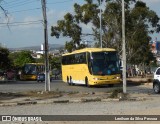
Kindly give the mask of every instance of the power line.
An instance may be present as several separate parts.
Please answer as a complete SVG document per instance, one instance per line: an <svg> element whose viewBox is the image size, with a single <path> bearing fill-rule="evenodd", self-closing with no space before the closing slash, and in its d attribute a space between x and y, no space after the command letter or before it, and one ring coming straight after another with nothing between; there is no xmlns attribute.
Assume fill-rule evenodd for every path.
<svg viewBox="0 0 160 124"><path fill-rule="evenodd" d="M4 6L9 6L23 3L30 1L33 1L31 0L22 0L24 1L20 0L16 0L8 2L7 2L3 0L3 3L0 4ZM34 1L36 0L32 0Z"/></svg>
<svg viewBox="0 0 160 124"><path fill-rule="evenodd" d="M11 3L5 4L4 3L3 7L8 9L16 7L21 6L28 4L30 4L34 2L38 2L34 0L35 1L29 0L26 1L18 2L14 4L9 4Z"/></svg>
<svg viewBox="0 0 160 124"><path fill-rule="evenodd" d="M38 10L42 8L31 8L33 9L29 9L19 10L8 12L8 14L13 13L14 13L27 12L27 11ZM0 13L0 14L4 14L2 13Z"/></svg>
<svg viewBox="0 0 160 124"><path fill-rule="evenodd" d="M5 27L8 26L6 27L15 26L28 25L38 24L42 24L43 21L42 20L39 20L35 21L31 21L23 22L19 22L5 23L0 23L0 27Z"/></svg>
<svg viewBox="0 0 160 124"><path fill-rule="evenodd" d="M69 2L74 0L67 0L65 1L54 2L46 3L49 4L56 4Z"/></svg>
<svg viewBox="0 0 160 124"><path fill-rule="evenodd" d="M18 1L22 1L20 0L13 0L9 2L9 3L4 0L2 1L3 3L1 4L6 4L13 3L14 1L14 3Z"/></svg>
<svg viewBox="0 0 160 124"><path fill-rule="evenodd" d="M8 26L6 27L15 26L19 26L26 25L30 25L41 24L37 22L33 23L32 21L32 23L20 24L11 24L3 25L1 26L0 24L0 27L5 27Z"/></svg>
<svg viewBox="0 0 160 124"><path fill-rule="evenodd" d="M15 24L28 23L37 22L41 22L42 23L44 21L40 20L34 20L36 21L32 21L20 22L16 22L4 23L0 23L0 25L7 24Z"/></svg>
<svg viewBox="0 0 160 124"><path fill-rule="evenodd" d="M15 13L28 11L37 10L42 8L33 8L31 9L20 10L9 12L11 13Z"/></svg>
<svg viewBox="0 0 160 124"><path fill-rule="evenodd" d="M4 0L0 1L2 2L1 5L4 5L9 3L7 2ZM14 3L20 0L14 0L9 2L10 3L12 3L15 2Z"/></svg>
<svg viewBox="0 0 160 124"><path fill-rule="evenodd" d="M32 0L19 1L21 0L14 0L8 3L4 2L6 3L0 4L4 6L4 8L7 8L7 10L11 8L12 8L16 7L21 6L35 2L37 1L35 0L32 1ZM10 11L7 13L16 13L28 11L36 10L37 9L37 10L42 8L37 7L39 8L27 9L23 10L19 10L10 12ZM55 2L47 3L48 4L57 4L69 2L74 0L66 0L64 1ZM0 14L2 14L1 12ZM17 2L18 1L20 2Z"/></svg>
<svg viewBox="0 0 160 124"><path fill-rule="evenodd" d="M4 7L11 8L12 8L25 5L28 4L30 4L34 2L38 2L35 0L29 0L21 1L17 2L17 0L13 0L15 1L12 1L8 3L5 3L7 2L0 4L4 6ZM55 2L45 3L48 4L57 4L69 2L74 0L66 0L64 1Z"/></svg>

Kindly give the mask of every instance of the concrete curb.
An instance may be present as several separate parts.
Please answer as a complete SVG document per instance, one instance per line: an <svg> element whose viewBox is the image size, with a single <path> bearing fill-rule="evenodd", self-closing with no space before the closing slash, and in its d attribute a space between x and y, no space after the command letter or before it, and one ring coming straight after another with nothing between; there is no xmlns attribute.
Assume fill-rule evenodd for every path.
<svg viewBox="0 0 160 124"><path fill-rule="evenodd" d="M117 102L121 100L118 98L112 98L114 99L109 98L107 99L103 99L100 101L104 102L108 102L112 101Z"/></svg>
<svg viewBox="0 0 160 124"><path fill-rule="evenodd" d="M129 98L125 100L126 99L114 98L100 98L96 97L98 98L85 98L75 99L67 100L69 99L61 100L55 100L51 99L43 100L39 100L23 101L16 102L6 103L2 103L1 102L0 107L7 106L26 105L42 104L52 104L67 103L80 103L95 102L113 102L128 101L142 101L147 99L143 98Z"/></svg>
<svg viewBox="0 0 160 124"><path fill-rule="evenodd" d="M49 104L53 103L53 99L50 99L46 100L37 100L37 104Z"/></svg>
<svg viewBox="0 0 160 124"><path fill-rule="evenodd" d="M101 98L83 98L82 97L81 102L94 102L101 101Z"/></svg>
<svg viewBox="0 0 160 124"><path fill-rule="evenodd" d="M81 103L81 99L73 99L68 101L71 103Z"/></svg>
<svg viewBox="0 0 160 124"><path fill-rule="evenodd" d="M53 103L69 103L69 100L53 100Z"/></svg>
<svg viewBox="0 0 160 124"><path fill-rule="evenodd" d="M27 101L17 102L17 105L22 105L33 104L37 104L37 101L35 100L31 101Z"/></svg>
<svg viewBox="0 0 160 124"><path fill-rule="evenodd" d="M2 103L1 102L0 107L7 106L16 106L18 104L16 103Z"/></svg>

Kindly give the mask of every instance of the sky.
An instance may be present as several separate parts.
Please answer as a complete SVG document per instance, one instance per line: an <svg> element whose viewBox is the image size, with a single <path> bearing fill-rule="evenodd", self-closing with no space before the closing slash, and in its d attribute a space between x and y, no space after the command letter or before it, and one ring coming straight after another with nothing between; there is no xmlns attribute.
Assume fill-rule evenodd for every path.
<svg viewBox="0 0 160 124"><path fill-rule="evenodd" d="M8 21L5 17L1 9L0 12L0 44L8 48L15 48L33 46L40 46L43 42L44 44L44 32L42 20L43 20L41 5L41 0L0 0L0 4L8 13ZM60 37L59 39L54 38L56 37L51 37L50 34L51 33L50 29L52 25L56 25L57 21L63 19L63 16L68 12L73 13L74 9L73 7L74 3L83 4L84 0L46 0L47 2L47 10L48 30L48 40L49 44L65 44L65 43L68 39L64 37ZM146 3L149 8L157 13L160 18L160 11L159 7L160 3L160 0L141 0ZM157 40L160 40L160 35L158 34L151 35L154 41L157 36ZM88 25L83 27L83 30L88 31L92 28ZM10 25L9 27L5 24L9 21Z"/></svg>

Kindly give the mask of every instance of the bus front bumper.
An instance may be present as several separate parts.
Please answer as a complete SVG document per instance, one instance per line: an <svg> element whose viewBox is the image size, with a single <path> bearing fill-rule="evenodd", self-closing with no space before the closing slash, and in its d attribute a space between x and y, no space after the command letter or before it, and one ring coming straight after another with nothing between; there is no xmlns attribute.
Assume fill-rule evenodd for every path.
<svg viewBox="0 0 160 124"><path fill-rule="evenodd" d="M90 85L103 85L112 84L116 84L121 83L121 81L120 77L116 77L112 79L107 79L97 78L93 78L90 82L89 80Z"/></svg>

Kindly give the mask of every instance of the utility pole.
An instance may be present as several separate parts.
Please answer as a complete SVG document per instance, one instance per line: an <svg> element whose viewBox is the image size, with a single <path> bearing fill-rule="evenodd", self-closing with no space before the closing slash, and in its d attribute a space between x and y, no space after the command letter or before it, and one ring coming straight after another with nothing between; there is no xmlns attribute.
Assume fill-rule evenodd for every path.
<svg viewBox="0 0 160 124"><path fill-rule="evenodd" d="M123 93L126 93L126 55L125 40L125 13L124 4L124 0L122 0L122 54L123 68L123 74L122 72L123 76Z"/></svg>
<svg viewBox="0 0 160 124"><path fill-rule="evenodd" d="M45 91L50 91L50 81L49 66L48 51L48 46L49 48L48 43L48 35L47 22L46 7L46 0L41 0L42 8L43 17L44 25L44 43L45 57Z"/></svg>
<svg viewBox="0 0 160 124"><path fill-rule="evenodd" d="M101 49L102 47L102 13L101 10L102 12L101 7L102 9L101 5L101 3L102 5L101 0L100 1L100 37Z"/></svg>

